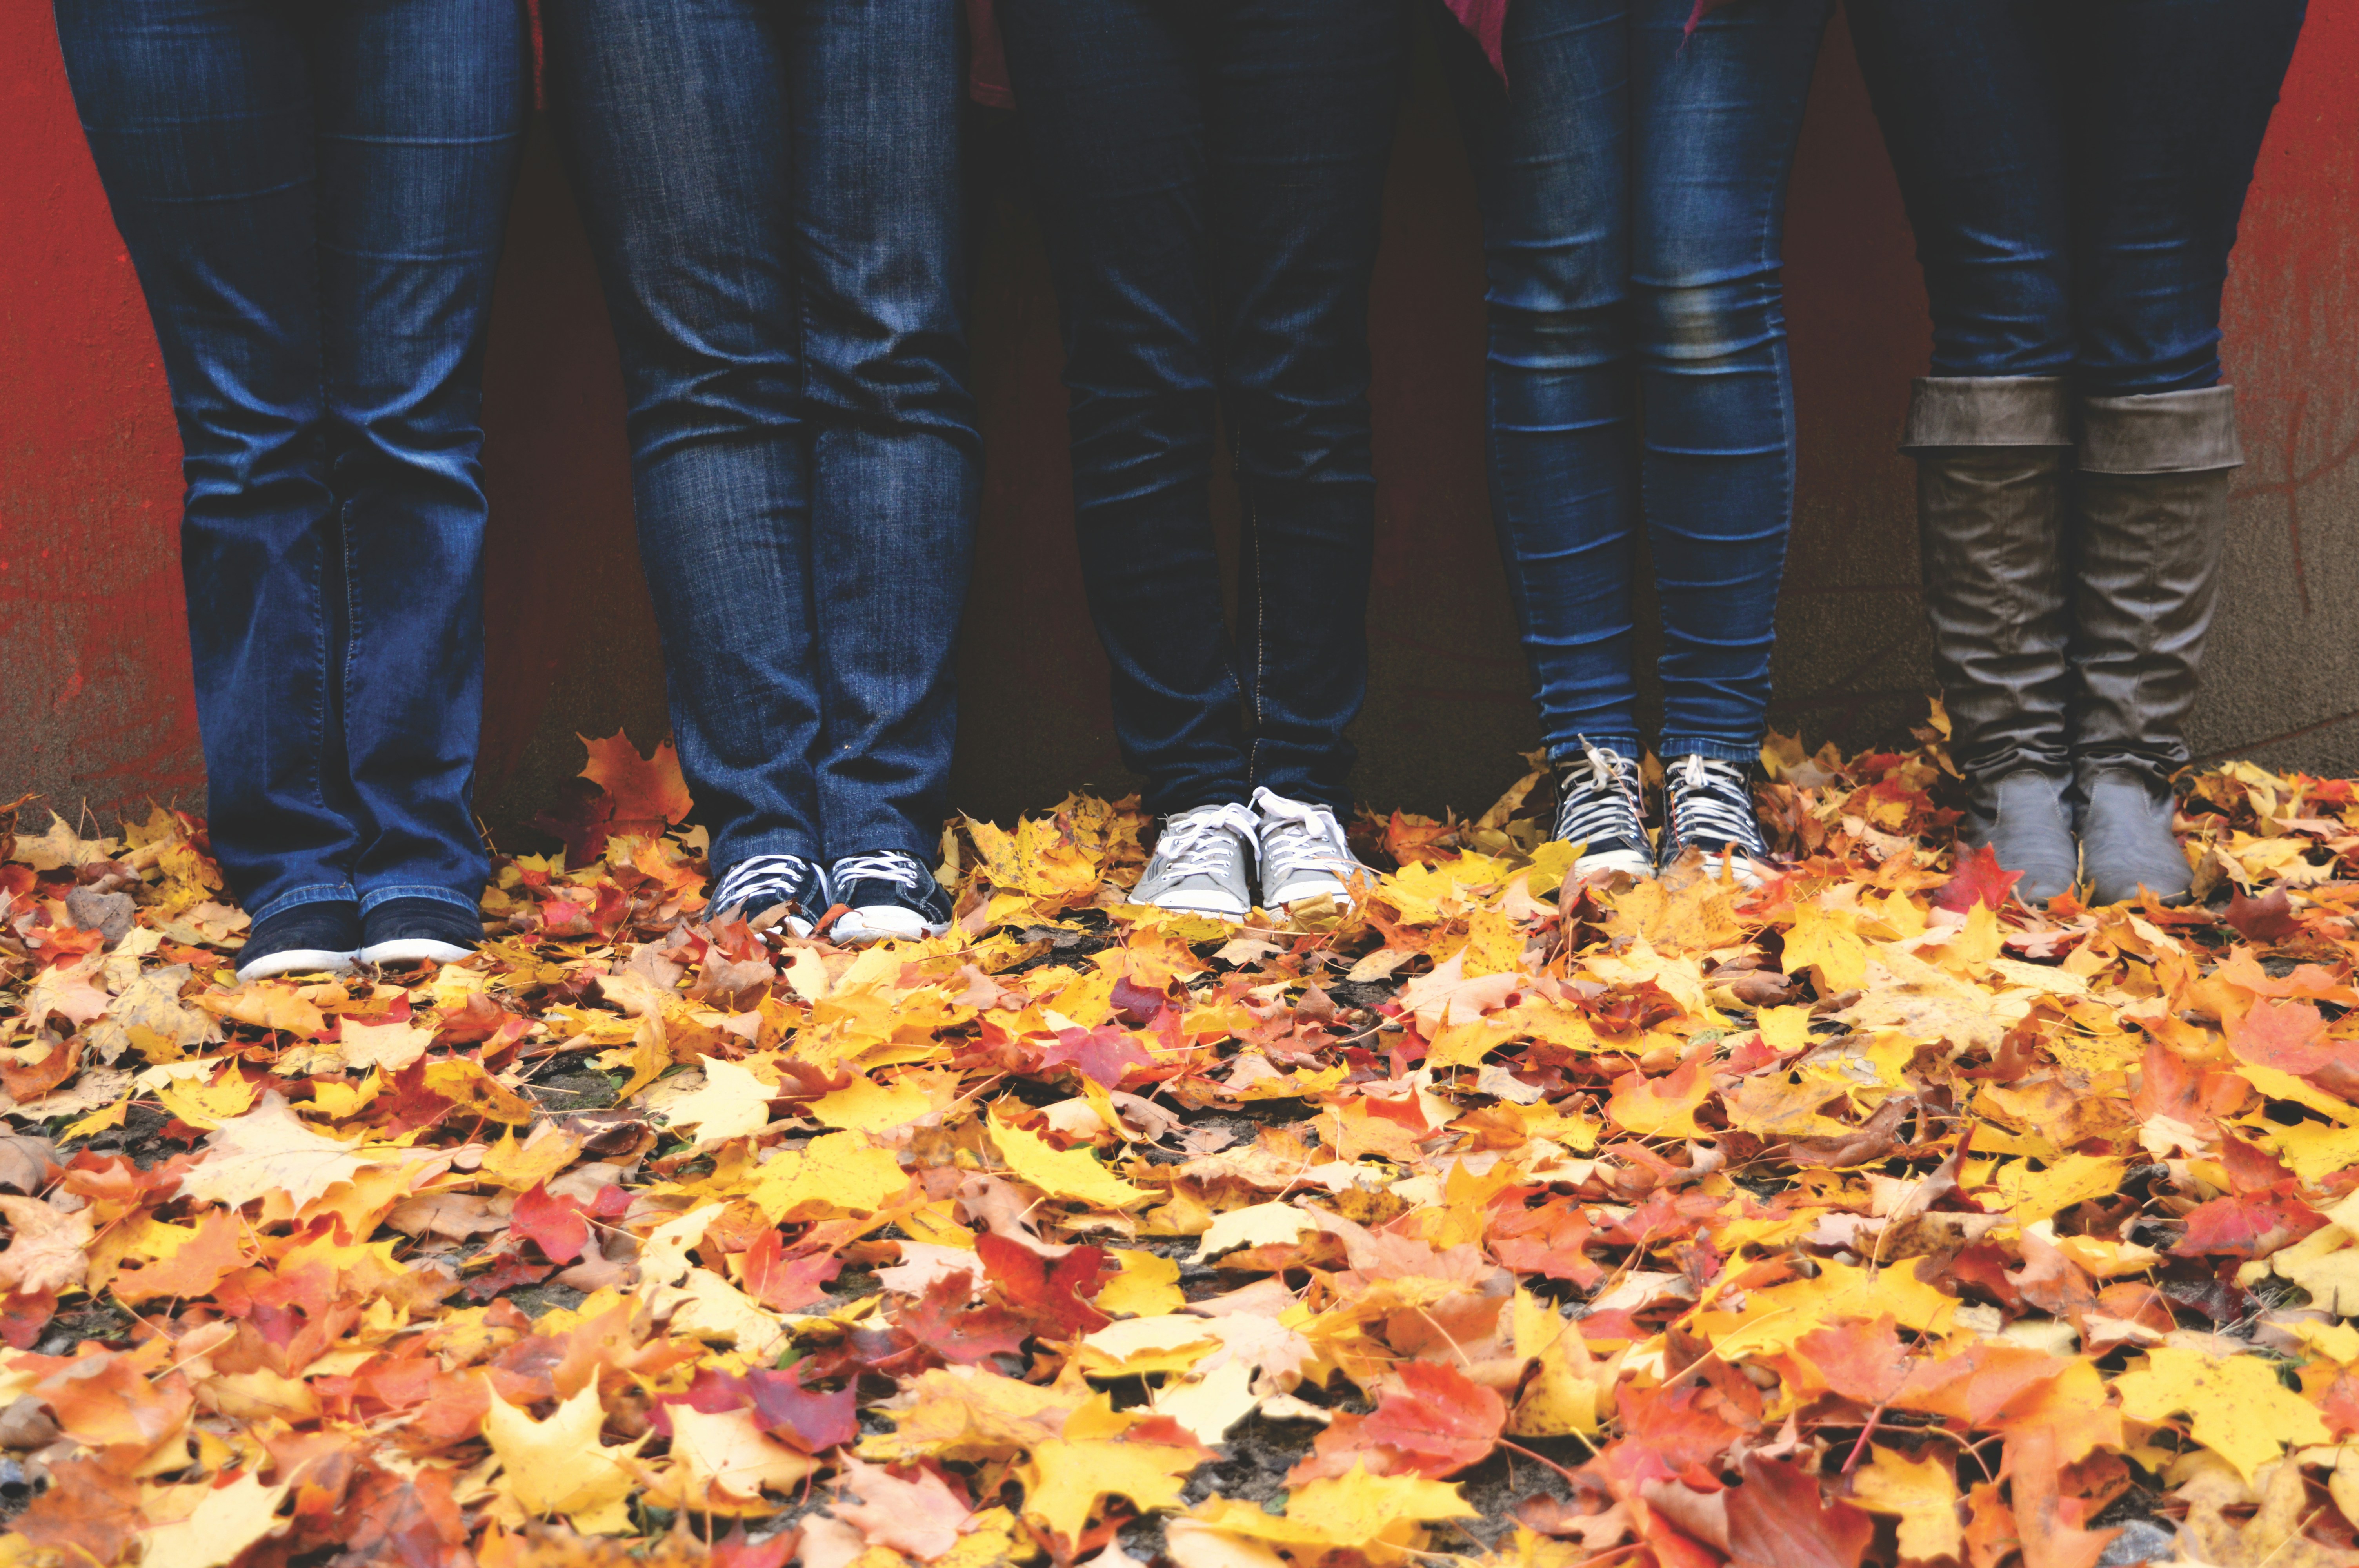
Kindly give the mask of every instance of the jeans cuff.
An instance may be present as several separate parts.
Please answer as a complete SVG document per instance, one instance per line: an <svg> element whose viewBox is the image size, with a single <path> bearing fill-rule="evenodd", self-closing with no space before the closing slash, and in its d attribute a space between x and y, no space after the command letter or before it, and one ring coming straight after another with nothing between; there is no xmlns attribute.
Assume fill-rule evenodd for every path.
<svg viewBox="0 0 2359 1568"><path fill-rule="evenodd" d="M1761 743L1757 741L1746 743L1696 737L1682 737L1665 735L1659 743L1658 755L1667 767L1675 758L1698 753L1708 760L1755 765L1760 760Z"/></svg>
<svg viewBox="0 0 2359 1568"><path fill-rule="evenodd" d="M1551 765L1560 765L1581 761L1585 754L1585 748L1593 745L1637 761L1643 757L1642 741L1635 731L1627 733L1582 733L1569 740L1551 743L1548 749Z"/></svg>
<svg viewBox="0 0 2359 1568"><path fill-rule="evenodd" d="M399 884L374 888L359 897L359 911L364 914L392 900L405 898L425 899L448 903L476 915L481 914L481 900L450 889L429 884Z"/></svg>
<svg viewBox="0 0 2359 1568"><path fill-rule="evenodd" d="M353 903L358 895L348 881L330 884L316 884L294 889L278 896L261 907L249 911L250 923L255 926L280 913L305 904L333 902Z"/></svg>

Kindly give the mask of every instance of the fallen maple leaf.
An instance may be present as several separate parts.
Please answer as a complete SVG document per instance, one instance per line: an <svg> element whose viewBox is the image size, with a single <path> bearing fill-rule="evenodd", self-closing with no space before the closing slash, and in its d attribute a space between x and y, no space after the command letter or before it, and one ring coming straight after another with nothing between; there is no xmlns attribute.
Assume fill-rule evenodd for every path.
<svg viewBox="0 0 2359 1568"><path fill-rule="evenodd" d="M1494 1451L1506 1419L1506 1406L1496 1391L1472 1381L1453 1367L1435 1362L1407 1362L1397 1368L1398 1384L1382 1390L1375 1411L1365 1415L1340 1414L1314 1442L1314 1454L1297 1465L1288 1476L1288 1486L1345 1475L1357 1465L1376 1475L1419 1475L1437 1481L1481 1461Z"/></svg>

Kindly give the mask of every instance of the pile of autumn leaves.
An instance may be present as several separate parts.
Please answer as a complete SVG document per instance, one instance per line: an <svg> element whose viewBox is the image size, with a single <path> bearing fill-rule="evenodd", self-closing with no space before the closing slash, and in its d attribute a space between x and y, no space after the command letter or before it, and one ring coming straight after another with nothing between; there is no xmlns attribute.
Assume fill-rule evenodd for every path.
<svg viewBox="0 0 2359 1568"><path fill-rule="evenodd" d="M15 1132L0 1140L0 1497L18 1499L0 1562L187 1568L713 1562L730 1568L984 1568L1001 1562L1229 1568L1918 1563L2065 1568L2157 1558L2261 1568L2359 1563L2359 1027L2353 981L2359 806L2354 784L2230 767L2195 779L2181 821L2200 852L2198 907L2026 910L1993 865L1953 857L1938 732L1916 751L1844 758L1773 743L1764 800L1790 872L1755 892L1686 872L1617 891L1561 887L1570 848L1539 841L1529 778L1476 821L1365 820L1374 879L1358 903L1239 929L1125 905L1143 858L1136 810L1079 797L1010 831L968 821L943 841L960 925L945 941L856 952L703 922L702 841L669 756L597 741L582 785L544 821L566 851L502 860L480 957L416 976L234 985L241 914L225 904L197 821L165 810L110 838L57 824L0 841L0 1090ZM1291 1468L1222 1492L1276 1447Z"/></svg>

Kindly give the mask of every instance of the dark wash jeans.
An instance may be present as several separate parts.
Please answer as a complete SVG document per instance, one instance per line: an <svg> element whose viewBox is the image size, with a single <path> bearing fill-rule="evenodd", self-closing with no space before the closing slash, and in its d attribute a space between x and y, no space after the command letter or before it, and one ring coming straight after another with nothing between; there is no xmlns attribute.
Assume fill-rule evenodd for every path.
<svg viewBox="0 0 2359 1568"><path fill-rule="evenodd" d="M469 806L482 702L481 365L488 306L530 96L526 22L520 0L56 0L55 16L80 117L154 320L185 453L181 550L212 843L235 892L257 921L303 903L421 896L476 908L489 865Z"/></svg>
<svg viewBox="0 0 2359 1568"><path fill-rule="evenodd" d="M1368 671L1364 621L1375 530L1365 324L1385 174L1406 71L1406 9L1399 0L1002 0L999 16L1045 223L1064 338L1078 535L1091 611L1112 663L1114 722L1124 760L1148 780L1147 806L1159 813L1247 798L1257 785L1349 812L1353 749L1343 734L1364 700ZM1239 627L1228 633L1209 505L1218 415L1226 413L1243 512Z"/></svg>
<svg viewBox="0 0 2359 1568"><path fill-rule="evenodd" d="M969 584L981 453L964 366L960 139L962 51L956 0L550 0L543 6L551 94L622 353L640 544L663 640L673 721L686 781L712 824L715 869L773 852L824 859L891 849L931 860L939 847L956 716L951 655Z"/></svg>
<svg viewBox="0 0 2359 1568"><path fill-rule="evenodd" d="M2198 389L2217 384L2222 291L2247 187L2305 13L2301 0L1848 0L1852 33L1902 187L1932 306L1935 377L2070 376L2082 395L2120 396Z"/></svg>
<svg viewBox="0 0 2359 1568"><path fill-rule="evenodd" d="M1458 28L1444 41L1476 169L1484 228L1489 311L1488 446L1493 509L1551 756L1577 755L1583 740L1636 755L1640 740L1633 657L1634 537L1642 518L1648 535L1664 628L1662 753L1752 762L1765 732L1777 602L1792 511L1797 442L1779 275L1785 191L1831 0L1745 0L1712 12L1689 35L1691 0L1516 0L1505 22L1506 85Z"/></svg>

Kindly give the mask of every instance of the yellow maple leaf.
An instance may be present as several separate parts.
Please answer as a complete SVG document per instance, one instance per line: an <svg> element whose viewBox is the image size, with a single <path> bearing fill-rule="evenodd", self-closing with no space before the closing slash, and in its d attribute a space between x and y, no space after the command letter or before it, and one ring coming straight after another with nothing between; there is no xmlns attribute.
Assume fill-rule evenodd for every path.
<svg viewBox="0 0 2359 1568"><path fill-rule="evenodd" d="M1122 1271L1099 1292L1093 1303L1103 1312L1148 1317L1177 1312L1187 1300L1178 1282L1181 1274L1178 1261L1141 1250L1114 1248L1108 1254Z"/></svg>
<svg viewBox="0 0 2359 1568"><path fill-rule="evenodd" d="M1519 1285L1513 1307L1512 1337L1516 1357L1538 1363L1512 1416L1508 1429L1517 1435L1559 1436L1571 1433L1593 1433L1598 1431L1600 1383L1610 1390L1614 1375L1611 1366L1601 1368L1573 1322Z"/></svg>
<svg viewBox="0 0 2359 1568"><path fill-rule="evenodd" d="M2249 1487L2261 1465L2278 1458L2285 1447L2327 1443L2332 1435L2314 1405L2279 1382L2273 1364L2256 1357L2235 1356L2219 1359L2179 1346L2158 1346L2150 1348L2145 1365L2113 1379L2124 1411L2136 1420L2158 1423L2181 1413L2190 1417L2190 1436L2233 1465Z"/></svg>
<svg viewBox="0 0 2359 1568"><path fill-rule="evenodd" d="M284 1532L288 1524L276 1516L290 1487L286 1485L264 1485L256 1471L247 1470L225 1486L199 1485L170 1488L174 1493L201 1492L190 1513L172 1522L153 1526L144 1532L145 1549L139 1559L141 1568L223 1568L257 1541Z"/></svg>
<svg viewBox="0 0 2359 1568"><path fill-rule="evenodd" d="M1476 1517L1478 1511L1464 1500L1457 1485L1410 1476L1375 1476L1358 1466L1345 1476L1311 1482L1289 1493L1284 1515L1270 1515L1257 1503L1217 1497L1197 1506L1188 1517L1227 1533L1284 1545L1365 1549L1377 1546L1398 1548L1415 1545L1422 1522Z"/></svg>
<svg viewBox="0 0 2359 1568"><path fill-rule="evenodd" d="M1061 1438L1036 1444L1019 1473L1026 1491L1023 1513L1042 1521L1053 1532L1078 1543L1099 1498L1121 1495L1147 1511L1179 1507L1187 1476L1210 1453L1198 1447L1100 1438L1069 1442Z"/></svg>
<svg viewBox="0 0 2359 1568"><path fill-rule="evenodd" d="M908 1191L909 1179L892 1152L872 1144L866 1135L853 1130L820 1135L799 1152L780 1152L761 1166L749 1197L777 1224L790 1217L825 1218L872 1214L887 1206Z"/></svg>
<svg viewBox="0 0 2359 1568"><path fill-rule="evenodd" d="M1859 989L1865 981L1867 948L1847 913L1825 910L1814 904L1802 904L1795 909L1795 923L1784 937L1784 964L1787 973L1799 973L1810 968L1817 968L1822 995Z"/></svg>
<svg viewBox="0 0 2359 1568"><path fill-rule="evenodd" d="M636 1456L646 1437L610 1449L599 1443L604 1418L594 1379L572 1397L560 1402L547 1421L538 1422L492 1390L483 1433L501 1467L500 1488L526 1516L562 1515L577 1529L594 1534L613 1534L631 1528L625 1501L635 1486L635 1475L625 1462Z"/></svg>
<svg viewBox="0 0 2359 1568"><path fill-rule="evenodd" d="M407 1157L405 1150L373 1150L345 1142L306 1127L276 1091L268 1091L252 1111L222 1123L209 1136L207 1152L182 1178L178 1195L234 1207L271 1192L285 1192L299 1207L371 1164L387 1157Z"/></svg>
<svg viewBox="0 0 2359 1568"><path fill-rule="evenodd" d="M702 1086L653 1106L669 1129L696 1129L698 1147L760 1131L769 1121L768 1101L777 1090L738 1063L710 1055L702 1060Z"/></svg>
<svg viewBox="0 0 2359 1568"><path fill-rule="evenodd" d="M1937 1454L1911 1461L1889 1447L1872 1447L1870 1462L1857 1470L1853 1476L1853 1500L1871 1512L1899 1516L1899 1552L1904 1559L1918 1561L1962 1557L1963 1531L1957 1516L1958 1495L1952 1465Z"/></svg>
<svg viewBox="0 0 2359 1568"><path fill-rule="evenodd" d="M1147 1203L1158 1195L1114 1177L1086 1148L1058 1152L1037 1135L1008 1124L1004 1115L1005 1101L994 1104L990 1117L992 1138L1008 1169L1017 1179L1051 1197L1082 1202L1100 1208L1125 1209Z"/></svg>

